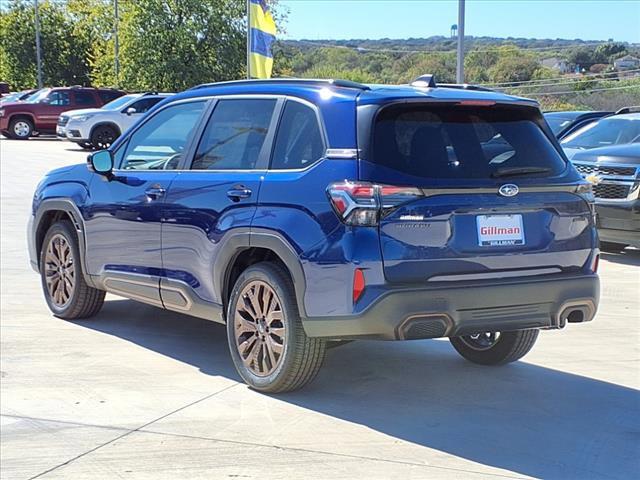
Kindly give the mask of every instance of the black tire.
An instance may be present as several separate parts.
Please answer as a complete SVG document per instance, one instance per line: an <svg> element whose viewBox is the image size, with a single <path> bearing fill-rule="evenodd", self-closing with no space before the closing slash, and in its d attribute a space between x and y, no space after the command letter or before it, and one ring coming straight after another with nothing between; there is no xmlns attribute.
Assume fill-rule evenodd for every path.
<svg viewBox="0 0 640 480"><path fill-rule="evenodd" d="M459 354L471 362L483 365L500 365L513 362L519 360L531 350L538 338L539 330L535 329L500 333L496 341L490 346L481 348L474 344L470 336L454 337L450 338L450 342Z"/></svg>
<svg viewBox="0 0 640 480"><path fill-rule="evenodd" d="M78 144L82 149L87 150L93 150L94 148L92 144L90 143L80 143Z"/></svg>
<svg viewBox="0 0 640 480"><path fill-rule="evenodd" d="M610 253L620 253L628 246L625 244L611 242L601 241L600 244L600 249L605 252Z"/></svg>
<svg viewBox="0 0 640 480"><path fill-rule="evenodd" d="M87 284L81 271L79 247L75 230L72 224L67 219L54 223L48 230L44 238L40 255L40 266L41 282L45 299L51 311L58 317L69 320L93 317L98 313L104 302L105 292L94 288ZM47 260L47 253L50 245L55 249L51 240L59 241L60 237L64 239L70 247L71 263L73 270L73 284L71 288L63 287L70 298L64 303L57 301L51 293L47 284L48 272L56 269L53 262Z"/></svg>
<svg viewBox="0 0 640 480"><path fill-rule="evenodd" d="M18 140L25 140L29 138L33 133L34 126L31 120L27 118L21 117L13 118L9 123L9 128L8 133L10 138Z"/></svg>
<svg viewBox="0 0 640 480"><path fill-rule="evenodd" d="M91 134L90 142L93 147L98 150L105 149L107 148L118 138L119 134L116 129L108 125L100 125L95 127Z"/></svg>
<svg viewBox="0 0 640 480"><path fill-rule="evenodd" d="M291 280L284 268L277 264L269 262L263 262L248 267L238 278L231 293L227 308L227 333L231 356L238 373L249 386L261 392L280 393L299 389L314 379L321 367L326 353L326 340L308 337L305 333L297 306L294 288ZM244 361L240 352L241 342L236 337L236 330L242 324L237 322L236 312L239 308L239 300L246 303L246 297L241 297L241 293L257 284L269 286L275 294L273 302L279 302L279 312L282 319L281 324L284 330L281 354L272 370L262 375L256 373L256 363L253 368L244 363L252 354L247 354ZM267 347L255 347L259 339L246 345L245 352L250 348L254 349L266 356ZM248 334L250 338L260 337L257 327L255 333ZM259 305L262 312L266 309L264 305ZM264 329L262 333L263 343L265 339ZM271 336L267 327L266 335ZM268 300L270 306L272 300Z"/></svg>

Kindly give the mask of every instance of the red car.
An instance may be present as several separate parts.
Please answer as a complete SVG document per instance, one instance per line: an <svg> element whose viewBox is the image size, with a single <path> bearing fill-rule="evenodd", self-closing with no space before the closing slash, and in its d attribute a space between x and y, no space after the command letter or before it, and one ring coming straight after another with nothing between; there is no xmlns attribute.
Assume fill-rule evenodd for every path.
<svg viewBox="0 0 640 480"><path fill-rule="evenodd" d="M15 139L27 139L35 133L55 133L58 116L63 112L94 107L97 108L121 96L126 93L115 89L81 87L60 87L56 88L44 88L23 102L3 104L0 108L0 133L4 136Z"/></svg>

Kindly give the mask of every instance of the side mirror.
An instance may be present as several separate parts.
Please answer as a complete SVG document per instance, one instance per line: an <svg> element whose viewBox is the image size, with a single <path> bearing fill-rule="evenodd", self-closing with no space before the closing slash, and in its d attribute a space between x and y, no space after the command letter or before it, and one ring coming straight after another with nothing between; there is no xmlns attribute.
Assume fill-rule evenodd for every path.
<svg viewBox="0 0 640 480"><path fill-rule="evenodd" d="M131 115L137 113L137 111L135 107L129 107L126 111L125 113L128 115Z"/></svg>
<svg viewBox="0 0 640 480"><path fill-rule="evenodd" d="M89 155L87 161L89 170L101 175L108 177L112 176L113 164L113 157L111 152L107 150L100 150Z"/></svg>

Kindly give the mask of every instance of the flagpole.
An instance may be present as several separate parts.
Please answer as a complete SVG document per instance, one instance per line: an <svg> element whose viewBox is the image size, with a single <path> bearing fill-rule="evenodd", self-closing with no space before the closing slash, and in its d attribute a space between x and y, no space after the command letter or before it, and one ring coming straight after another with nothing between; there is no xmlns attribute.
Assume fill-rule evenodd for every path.
<svg viewBox="0 0 640 480"><path fill-rule="evenodd" d="M247 16L247 30L246 49L247 47L246 55L246 59L247 79L251 79L250 70L250 65L251 43L251 33L250 4L250 0L246 0Z"/></svg>

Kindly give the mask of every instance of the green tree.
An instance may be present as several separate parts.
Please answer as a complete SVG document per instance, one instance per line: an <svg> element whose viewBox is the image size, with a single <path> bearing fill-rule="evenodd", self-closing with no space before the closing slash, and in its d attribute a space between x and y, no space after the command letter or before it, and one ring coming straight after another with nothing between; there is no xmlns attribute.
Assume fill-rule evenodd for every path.
<svg viewBox="0 0 640 480"><path fill-rule="evenodd" d="M90 82L88 61L84 53L87 47L82 38L75 37L73 26L67 14L65 5L50 1L44 1L40 5L41 44L43 81L45 85L63 85L86 84ZM37 86L37 76L35 34L35 14L32 1L14 0L7 4L0 14L0 78L10 83L13 88L25 88Z"/></svg>
<svg viewBox="0 0 640 480"><path fill-rule="evenodd" d="M246 73L245 12L245 3L232 0L137 0L129 3L123 11L120 27L121 81L123 87L134 90L153 89L169 91L181 90L200 83L242 78Z"/></svg>
<svg viewBox="0 0 640 480"><path fill-rule="evenodd" d="M627 47L621 43L610 42L608 43L598 45L595 49L595 54L599 60L603 63L612 63L616 59L627 54L628 52Z"/></svg>

